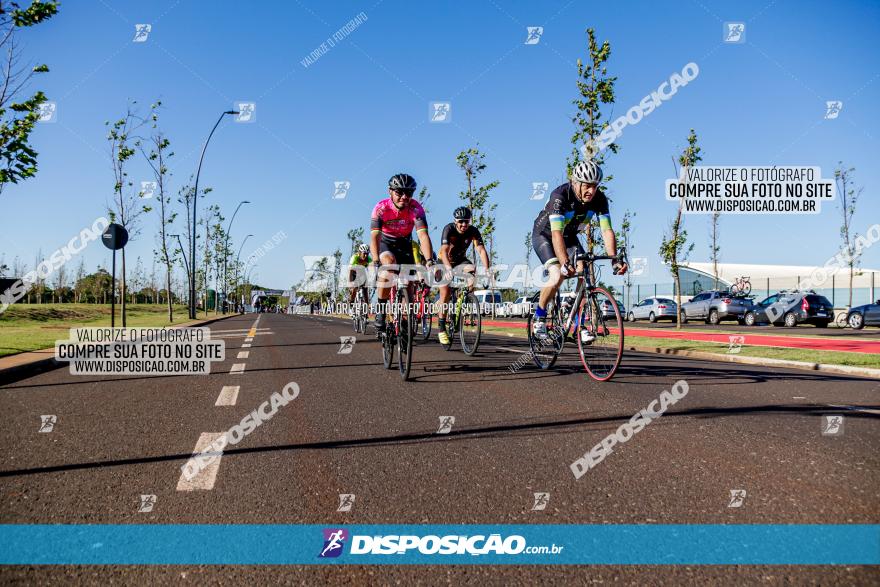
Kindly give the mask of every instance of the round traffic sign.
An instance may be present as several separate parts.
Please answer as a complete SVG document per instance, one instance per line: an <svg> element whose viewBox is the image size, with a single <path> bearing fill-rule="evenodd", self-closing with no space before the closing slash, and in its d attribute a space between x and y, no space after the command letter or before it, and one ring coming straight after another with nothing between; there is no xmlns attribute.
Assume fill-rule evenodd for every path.
<svg viewBox="0 0 880 587"><path fill-rule="evenodd" d="M122 249L126 244L128 240L128 232L122 225L114 223L106 227L102 235L102 242L108 249L115 250Z"/></svg>

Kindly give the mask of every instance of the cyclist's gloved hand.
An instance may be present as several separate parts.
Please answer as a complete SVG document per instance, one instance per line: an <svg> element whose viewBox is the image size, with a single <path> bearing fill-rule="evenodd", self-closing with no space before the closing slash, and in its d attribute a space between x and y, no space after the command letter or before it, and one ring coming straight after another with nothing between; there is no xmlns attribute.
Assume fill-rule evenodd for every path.
<svg viewBox="0 0 880 587"><path fill-rule="evenodd" d="M622 260L616 260L612 266L614 275L622 275L626 273L628 266L626 262Z"/></svg>

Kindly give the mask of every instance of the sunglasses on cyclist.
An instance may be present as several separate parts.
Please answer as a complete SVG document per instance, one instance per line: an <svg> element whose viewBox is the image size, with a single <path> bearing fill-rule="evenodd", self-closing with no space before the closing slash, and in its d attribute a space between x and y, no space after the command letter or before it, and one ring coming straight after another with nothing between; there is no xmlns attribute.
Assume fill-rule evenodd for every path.
<svg viewBox="0 0 880 587"><path fill-rule="evenodd" d="M413 190L392 189L392 192L399 197L403 197L412 198L413 196Z"/></svg>

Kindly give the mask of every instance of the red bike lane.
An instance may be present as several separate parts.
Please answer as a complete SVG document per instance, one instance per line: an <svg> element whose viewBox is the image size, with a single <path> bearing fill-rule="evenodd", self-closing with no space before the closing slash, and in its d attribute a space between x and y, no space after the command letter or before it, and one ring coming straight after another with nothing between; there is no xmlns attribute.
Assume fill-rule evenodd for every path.
<svg viewBox="0 0 880 587"><path fill-rule="evenodd" d="M816 350L880 354L880 340L866 340L844 339L837 337L809 337L757 334L746 333L742 334L694 332L684 331L673 331L625 327L625 333L634 336L713 342L717 343L728 344L732 343L732 337L736 337L735 342L745 345L809 349ZM483 320L482 325L507 328L525 328L525 322L515 322L488 320Z"/></svg>

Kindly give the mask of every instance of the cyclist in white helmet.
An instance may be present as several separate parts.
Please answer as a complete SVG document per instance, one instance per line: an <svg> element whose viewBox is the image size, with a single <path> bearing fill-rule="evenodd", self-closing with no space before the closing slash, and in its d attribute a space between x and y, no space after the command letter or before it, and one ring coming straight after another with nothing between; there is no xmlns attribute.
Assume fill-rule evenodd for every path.
<svg viewBox="0 0 880 587"><path fill-rule="evenodd" d="M547 337L547 305L554 299L563 279L583 270L583 262L579 260L576 268L572 264L572 258L577 254L585 254L577 236L581 225L597 215L607 255L617 256L616 238L611 225L608 201L605 194L598 188L603 176L602 168L593 160L579 162L572 171L570 181L559 186L551 194L547 203L534 222L532 237L533 248L549 273L549 280L540 293L533 321L533 334L541 339ZM614 274L624 274L628 268L623 260L614 263Z"/></svg>
<svg viewBox="0 0 880 587"><path fill-rule="evenodd" d="M365 268L361 270L362 278L365 277L365 270L369 267L372 262L369 252L369 245L361 242L357 248L355 253L351 257L349 265L349 283L356 283L357 279L357 274L356 265ZM349 294L349 304L353 303L359 286L362 290L365 302L369 300L365 279L360 285L351 287Z"/></svg>

